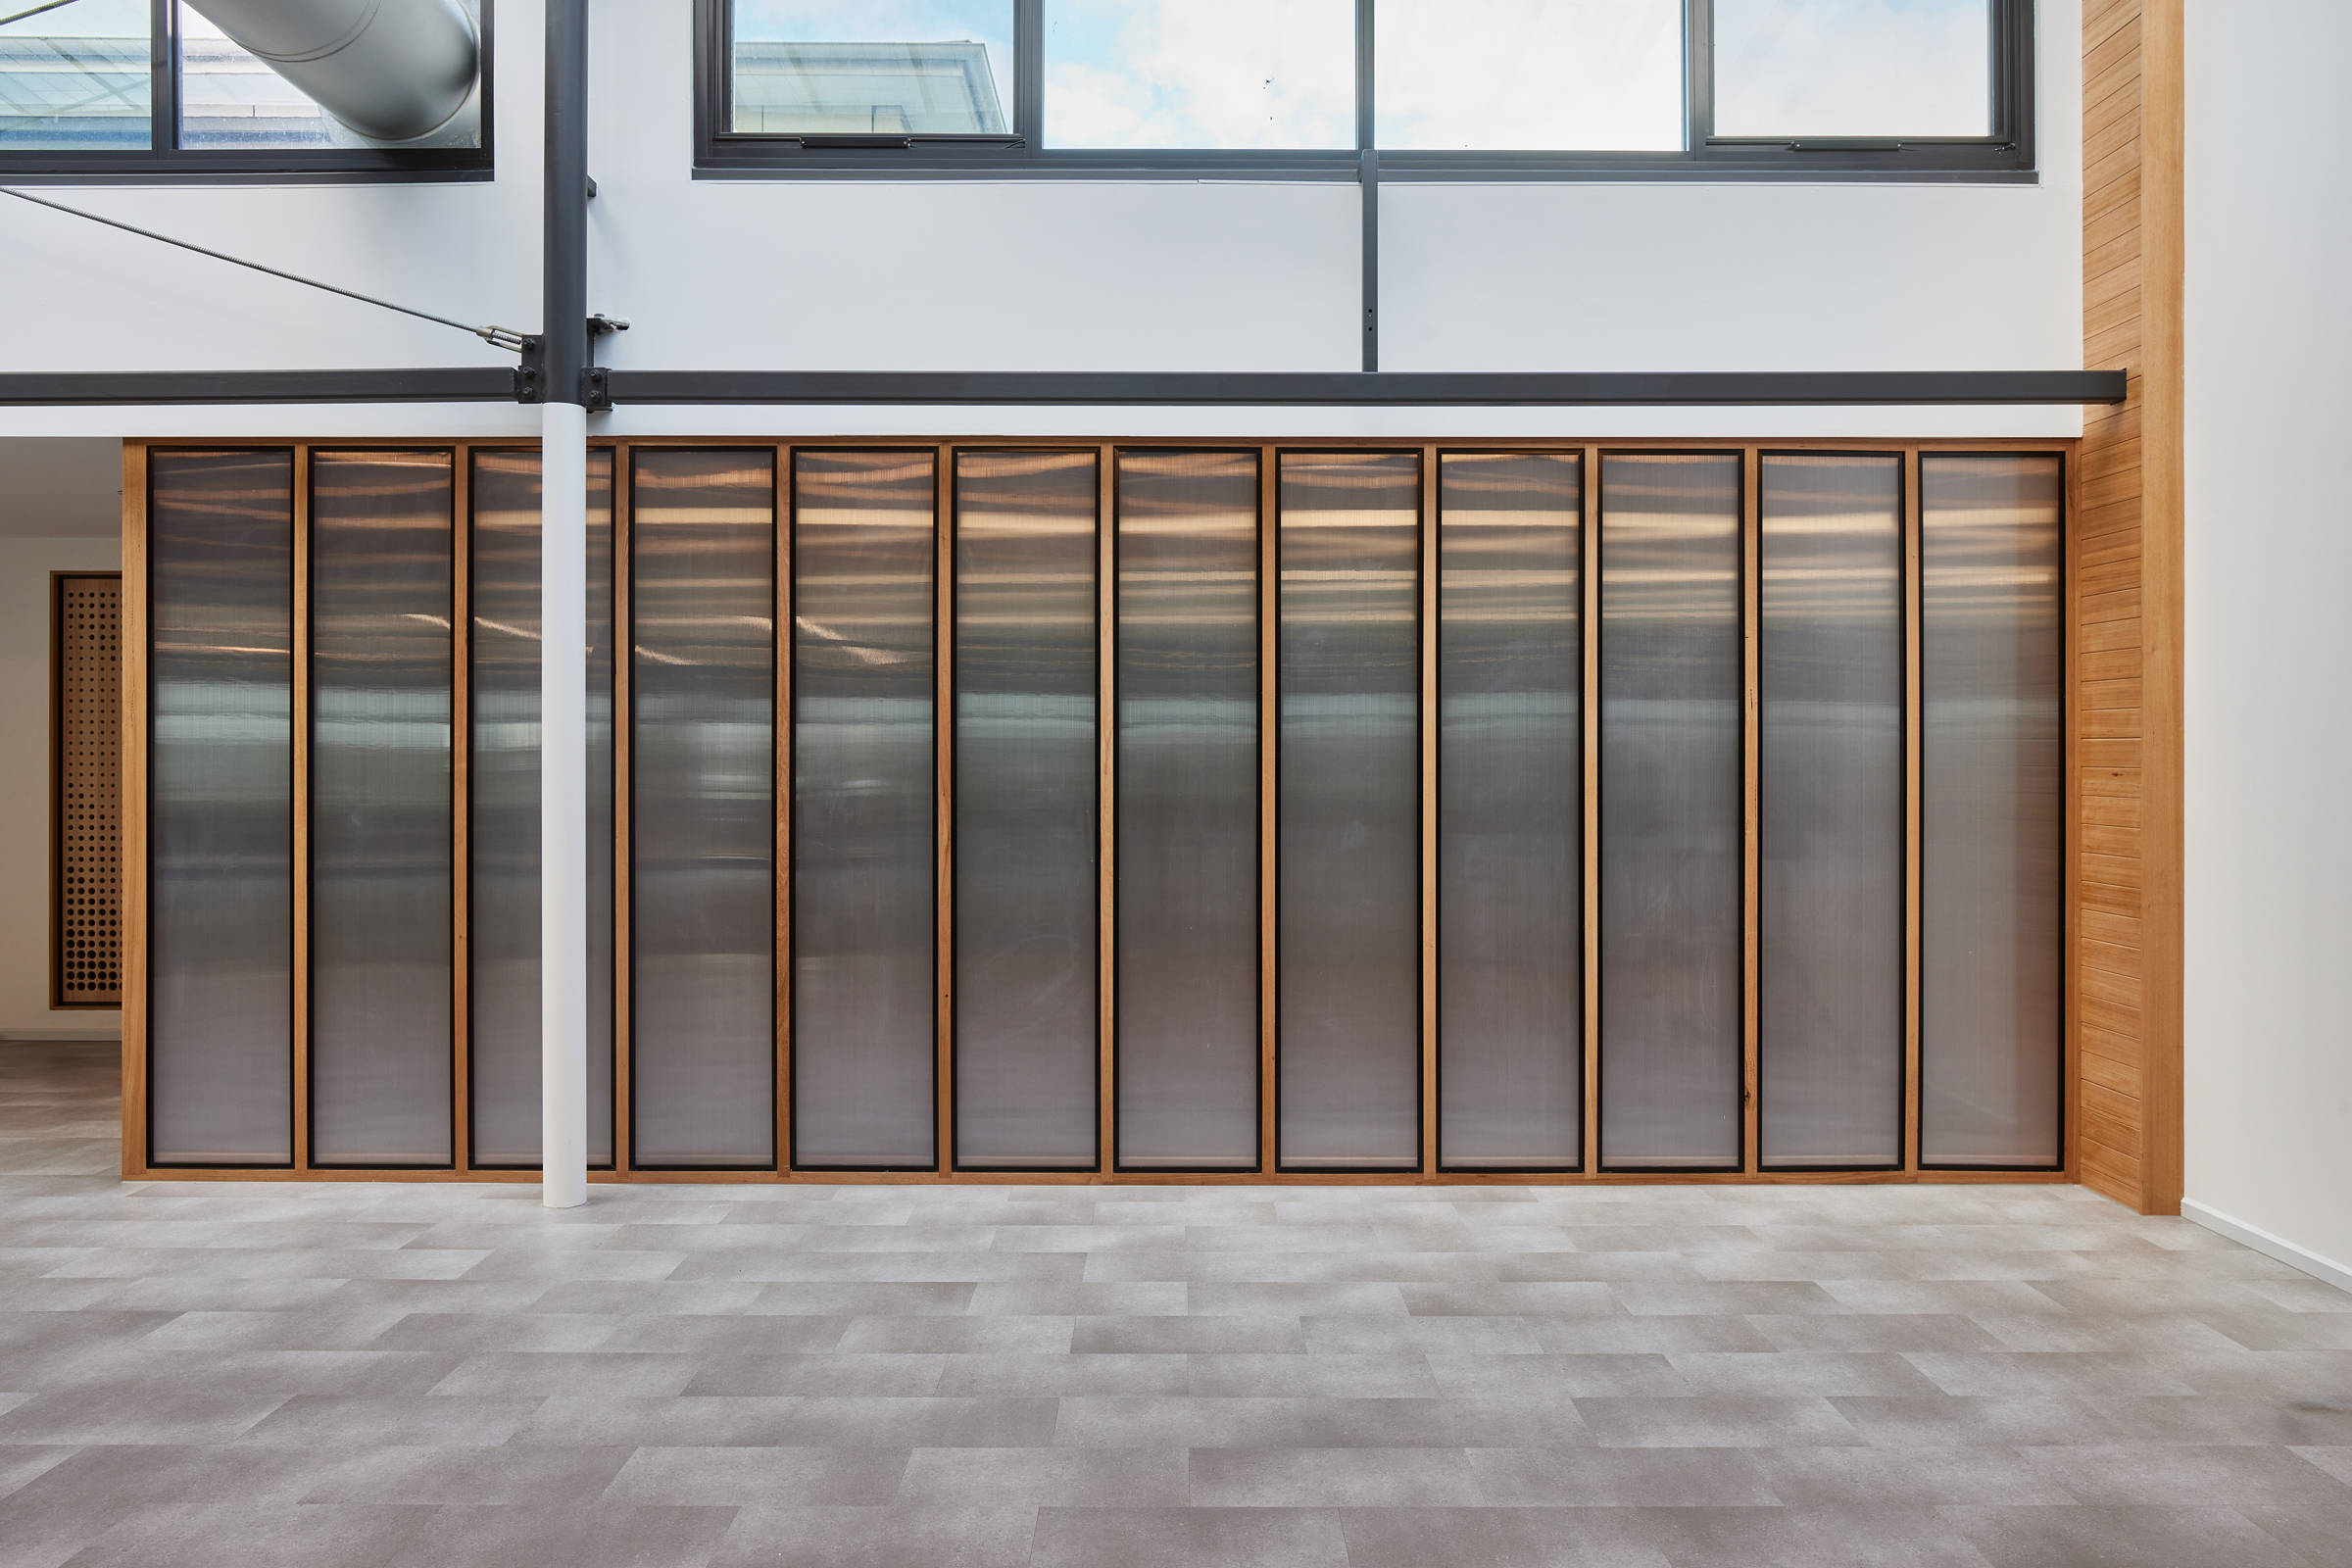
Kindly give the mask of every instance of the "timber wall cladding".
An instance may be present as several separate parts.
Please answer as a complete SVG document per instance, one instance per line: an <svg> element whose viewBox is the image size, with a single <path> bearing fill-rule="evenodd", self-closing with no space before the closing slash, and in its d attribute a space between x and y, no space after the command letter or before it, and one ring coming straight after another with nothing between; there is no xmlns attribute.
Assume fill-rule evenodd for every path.
<svg viewBox="0 0 2352 1568"><path fill-rule="evenodd" d="M121 1004L122 941L122 911L120 574L111 572L59 574L53 579L52 911L52 1006L112 1008Z"/></svg>
<svg viewBox="0 0 2352 1568"><path fill-rule="evenodd" d="M2130 391L2125 405L2088 410L2080 458L2074 566L2077 731L2076 999L2079 1167L2085 1184L2143 1212L2177 1212L2180 1197L2181 593L2181 0L2090 0L2084 11L2084 368L2126 369Z"/></svg>

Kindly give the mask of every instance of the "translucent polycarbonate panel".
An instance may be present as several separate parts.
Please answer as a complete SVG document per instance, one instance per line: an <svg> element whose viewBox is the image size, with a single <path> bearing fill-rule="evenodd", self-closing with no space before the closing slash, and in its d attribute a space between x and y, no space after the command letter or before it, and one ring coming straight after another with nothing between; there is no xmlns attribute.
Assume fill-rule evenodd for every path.
<svg viewBox="0 0 2352 1568"><path fill-rule="evenodd" d="M1904 1020L1904 853L1902 463L1900 456L1765 455L1760 462L1760 1162L1766 1169L1895 1165L1902 1161Z"/></svg>
<svg viewBox="0 0 2352 1568"><path fill-rule="evenodd" d="M452 887L453 462L450 452L318 452L312 457L311 1046L311 1154L317 1164L357 1166L447 1165L452 1160L453 891Z"/></svg>
<svg viewBox="0 0 2352 1568"><path fill-rule="evenodd" d="M150 460L151 732L149 760L149 1149L157 1164L282 1165L292 1160L292 772L293 463L289 451L156 451Z"/></svg>
<svg viewBox="0 0 2352 1568"><path fill-rule="evenodd" d="M1682 0L1374 0L1377 146L1400 150L1681 150L1685 143Z"/></svg>
<svg viewBox="0 0 2352 1568"><path fill-rule="evenodd" d="M1354 0L1289 0L1245 8L1197 0L1044 0L1045 127L1047 145L1057 148L1266 149L1349 148L1354 144Z"/></svg>
<svg viewBox="0 0 2352 1568"><path fill-rule="evenodd" d="M775 1157L774 471L772 454L761 450L641 449L635 453L631 513L632 1154L638 1166L741 1168L770 1165Z"/></svg>
<svg viewBox="0 0 2352 1568"><path fill-rule="evenodd" d="M540 482L536 452L476 452L472 471L470 852L470 1158L475 1165L534 1166L541 1159L540 782ZM589 454L587 507L587 724L588 1159L593 1166L612 1163L613 830L612 454L601 450Z"/></svg>
<svg viewBox="0 0 2352 1568"><path fill-rule="evenodd" d="M1419 1160L1419 457L1415 454L1286 454L1280 459L1279 767L1278 771L1279 1163L1291 1169L1411 1169Z"/></svg>
<svg viewBox="0 0 2352 1568"><path fill-rule="evenodd" d="M2062 464L2057 456L1953 456L1923 457L1922 1158L1927 1165L2047 1167L2061 1162L2064 797Z"/></svg>
<svg viewBox="0 0 2352 1568"><path fill-rule="evenodd" d="M931 452L803 451L795 455L792 872L794 1161L818 1167L930 1167L936 1162L935 840L935 460Z"/></svg>
<svg viewBox="0 0 2352 1568"><path fill-rule="evenodd" d="M1439 686L1439 1127L1441 1163L1456 1168L1563 1168L1580 1161L1582 1116L1581 459L1575 454L1450 454L1441 460Z"/></svg>
<svg viewBox="0 0 2352 1568"><path fill-rule="evenodd" d="M1012 129L1015 86L1013 0L731 0L731 128L737 132L780 134L1005 135Z"/></svg>
<svg viewBox="0 0 2352 1568"><path fill-rule="evenodd" d="M1740 1163L1742 1015L1741 460L1738 455L1616 454L1603 458L1600 528L1600 1123L1602 1163L1611 1168L1728 1168Z"/></svg>
<svg viewBox="0 0 2352 1568"><path fill-rule="evenodd" d="M1097 453L1079 452L958 453L956 476L955 688L955 1159L960 1167L1009 1169L1093 1168L1098 1141L1096 598Z"/></svg>
<svg viewBox="0 0 2352 1568"><path fill-rule="evenodd" d="M1713 0L1714 129L1717 135L1739 137L1983 137L1991 133L1991 0Z"/></svg>
<svg viewBox="0 0 2352 1568"><path fill-rule="evenodd" d="M153 20L150 0L68 0L63 4L44 4L39 0L0 0L0 151L60 150L144 151L152 145Z"/></svg>
<svg viewBox="0 0 2352 1568"><path fill-rule="evenodd" d="M1116 1090L1116 1160L1123 1169L1253 1170L1259 1162L1258 457L1252 452L1120 452L1116 484L1117 538Z"/></svg>

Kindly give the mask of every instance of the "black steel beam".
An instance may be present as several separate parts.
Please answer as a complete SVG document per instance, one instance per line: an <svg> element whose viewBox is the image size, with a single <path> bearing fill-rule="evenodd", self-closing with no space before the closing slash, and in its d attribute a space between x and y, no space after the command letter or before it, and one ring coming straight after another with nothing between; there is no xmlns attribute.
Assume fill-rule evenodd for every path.
<svg viewBox="0 0 2352 1568"><path fill-rule="evenodd" d="M0 372L0 406L152 405L240 405L366 403L512 402L515 396L515 371L510 367L391 369L318 369L218 371Z"/></svg>
<svg viewBox="0 0 2352 1568"><path fill-rule="evenodd" d="M2124 402L2127 380L2123 371L1772 372L1047 372L678 371L613 369L609 376L615 404L1010 405L1491 406L1950 405L2111 404Z"/></svg>
<svg viewBox="0 0 2352 1568"><path fill-rule="evenodd" d="M590 400L583 376L590 362L587 293L587 209L589 186L586 131L588 44L587 0L547 0L544 115L543 280L539 396L547 401L585 404Z"/></svg>

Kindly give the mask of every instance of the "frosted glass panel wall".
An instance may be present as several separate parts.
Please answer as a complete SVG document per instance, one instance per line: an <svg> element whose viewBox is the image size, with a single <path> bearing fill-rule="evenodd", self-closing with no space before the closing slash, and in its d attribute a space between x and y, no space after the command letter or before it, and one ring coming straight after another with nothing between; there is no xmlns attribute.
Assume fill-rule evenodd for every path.
<svg viewBox="0 0 2352 1568"><path fill-rule="evenodd" d="M1411 1169L1419 1160L1419 458L1404 454L1283 454L1280 479L1279 1027L1279 1161L1291 1169Z"/></svg>
<svg viewBox="0 0 2352 1568"><path fill-rule="evenodd" d="M795 455L793 839L792 869L794 1161L807 1167L927 1168L936 1163L935 760L933 750L936 462L931 452L809 451Z"/></svg>
<svg viewBox="0 0 2352 1568"><path fill-rule="evenodd" d="M318 452L312 457L312 1159L322 1166L447 1165L453 1158L452 966L453 459L449 452Z"/></svg>
<svg viewBox="0 0 2352 1568"><path fill-rule="evenodd" d="M1600 549L1601 1157L1613 1168L1730 1168L1740 1163L1742 903L1741 598L1740 458L1737 455L1613 455L1603 458Z"/></svg>
<svg viewBox="0 0 2352 1568"><path fill-rule="evenodd" d="M1929 456L1922 459L1924 757L1923 796L1922 1159L1928 1165L2043 1167L2060 1162L2064 802L2061 462L2057 457Z"/></svg>
<svg viewBox="0 0 2352 1568"><path fill-rule="evenodd" d="M173 452L152 454L150 510L149 997L151 1156L160 1164L282 1165L292 1160L292 800L293 463L291 452Z"/></svg>
<svg viewBox="0 0 2352 1568"><path fill-rule="evenodd" d="M1097 1005L1096 452L960 453L956 459L955 647L956 1161L959 1166L1002 1169L1092 1168L1097 1159Z"/></svg>
<svg viewBox="0 0 2352 1568"><path fill-rule="evenodd" d="M1767 455L1761 459L1760 812L1760 1160L1765 1168L1888 1166L1902 1162L1904 864L1902 459L1896 456Z"/></svg>
<svg viewBox="0 0 2352 1568"><path fill-rule="evenodd" d="M1258 457L1250 452L1129 452L1120 454L1117 481L1117 1162L1126 1169L1250 1170L1257 1166L1259 1131Z"/></svg>
<svg viewBox="0 0 2352 1568"><path fill-rule="evenodd" d="M1579 1163L1583 1113L1581 994L1582 946L1580 459L1572 454L1454 454L1442 458L1440 492L1439 1058L1441 1161L1451 1168L1560 1169Z"/></svg>
<svg viewBox="0 0 2352 1568"><path fill-rule="evenodd" d="M775 1158L774 791L774 477L771 452L655 449L636 453L632 512L632 1065L633 1159L639 1165L716 1168L768 1166Z"/></svg>
<svg viewBox="0 0 2352 1568"><path fill-rule="evenodd" d="M487 452L473 455L471 621L470 1045L471 1160L476 1165L532 1166L541 1158L540 801L540 491L537 454ZM593 1166L612 1163L613 849L612 455L596 450L589 455L587 514L589 664L587 710L588 1159Z"/></svg>

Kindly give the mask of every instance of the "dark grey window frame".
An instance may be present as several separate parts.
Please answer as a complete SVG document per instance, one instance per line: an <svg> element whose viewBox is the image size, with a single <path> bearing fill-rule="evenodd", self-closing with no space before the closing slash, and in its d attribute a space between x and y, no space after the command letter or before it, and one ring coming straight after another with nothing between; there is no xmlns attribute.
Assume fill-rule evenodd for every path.
<svg viewBox="0 0 2352 1568"><path fill-rule="evenodd" d="M145 149L42 149L0 147L0 179L26 184L80 184L178 182L264 183L482 181L494 176L495 0L480 0L481 145L471 148L399 149L338 148L231 149L179 147L180 80L176 0L151 0L151 144Z"/></svg>
<svg viewBox="0 0 2352 1568"><path fill-rule="evenodd" d="M1712 0L1685 0L1685 150L1667 152L1481 152L1396 151L1375 148L1373 0L1356 0L1356 146L1314 151L1091 150L1047 148L1043 138L1044 0L1015 0L1014 125L1005 136L919 135L858 138L736 132L726 127L732 97L730 78L732 0L695 0L695 178L933 178L966 172L996 178L1266 179L1357 182L1363 155L1376 152L1381 181L1880 181L1940 183L2035 183L2034 156L2034 0L1987 0L1991 8L1991 135L1981 138L1732 138L1713 135Z"/></svg>

